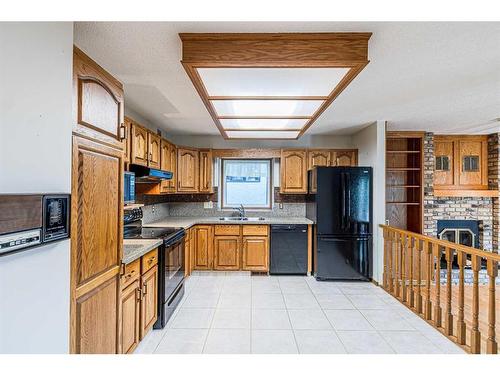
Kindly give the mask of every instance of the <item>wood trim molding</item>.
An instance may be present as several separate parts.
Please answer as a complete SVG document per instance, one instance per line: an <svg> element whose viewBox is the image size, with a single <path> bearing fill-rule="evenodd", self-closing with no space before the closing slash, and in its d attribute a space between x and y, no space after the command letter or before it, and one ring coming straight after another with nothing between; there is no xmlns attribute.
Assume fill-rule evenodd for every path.
<svg viewBox="0 0 500 375"><path fill-rule="evenodd" d="M230 138L221 123L220 119L240 119L244 118L261 119L307 119L296 138L286 138L291 140L300 138L368 63L368 42L372 33L354 33L183 33L179 34L182 44L182 64L221 134L226 139ZM316 67L349 68L348 72L327 96L210 96L197 70L199 68L267 68L312 68ZM271 116L264 117L218 116L211 100L324 100L319 108L310 116L291 116L287 117ZM236 129L243 131L262 131L259 129ZM283 129L265 129L269 131L280 131ZM261 140L285 138L258 138Z"/></svg>
<svg viewBox="0 0 500 375"><path fill-rule="evenodd" d="M451 189L434 189L434 196L439 197L499 197L500 195L499 190L483 190L479 189L475 190Z"/></svg>

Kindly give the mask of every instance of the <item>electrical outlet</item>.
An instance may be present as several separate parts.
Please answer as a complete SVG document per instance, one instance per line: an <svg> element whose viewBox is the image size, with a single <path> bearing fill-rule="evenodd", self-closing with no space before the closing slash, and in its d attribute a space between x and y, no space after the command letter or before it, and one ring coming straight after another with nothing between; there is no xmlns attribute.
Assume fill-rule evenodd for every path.
<svg viewBox="0 0 500 375"><path fill-rule="evenodd" d="M280 202L279 205L279 209L283 209L283 203Z"/></svg>
<svg viewBox="0 0 500 375"><path fill-rule="evenodd" d="M213 202L211 201L207 202L204 202L204 208L207 209L212 209L213 207Z"/></svg>

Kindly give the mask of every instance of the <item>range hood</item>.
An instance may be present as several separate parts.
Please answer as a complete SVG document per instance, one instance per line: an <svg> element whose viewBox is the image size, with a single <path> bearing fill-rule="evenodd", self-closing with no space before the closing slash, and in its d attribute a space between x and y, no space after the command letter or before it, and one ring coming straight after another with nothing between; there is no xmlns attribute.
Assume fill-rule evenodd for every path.
<svg viewBox="0 0 500 375"><path fill-rule="evenodd" d="M135 173L135 183L158 183L163 180L169 180L173 178L173 173L168 171L164 171L157 169L136 165L131 164L129 170Z"/></svg>

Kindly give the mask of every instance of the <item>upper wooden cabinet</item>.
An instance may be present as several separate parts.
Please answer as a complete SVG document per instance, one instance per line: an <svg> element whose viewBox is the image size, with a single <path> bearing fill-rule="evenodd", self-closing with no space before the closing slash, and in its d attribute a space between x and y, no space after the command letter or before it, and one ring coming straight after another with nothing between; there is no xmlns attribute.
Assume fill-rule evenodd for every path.
<svg viewBox="0 0 500 375"><path fill-rule="evenodd" d="M73 96L74 100L73 113L75 121L72 128L74 132L100 141L112 146L123 149L122 140L125 139L123 85L75 46L74 48L73 57Z"/></svg>
<svg viewBox="0 0 500 375"><path fill-rule="evenodd" d="M435 152L434 188L446 190L484 190L488 189L487 136L435 136L434 140Z"/></svg>
<svg viewBox="0 0 500 375"><path fill-rule="evenodd" d="M131 127L131 147L130 162L133 164L147 166L149 157L148 152L148 131L144 128L135 122L132 122Z"/></svg>
<svg viewBox="0 0 500 375"><path fill-rule="evenodd" d="M177 157L177 192L198 192L199 188L199 154L198 150L182 148L178 148Z"/></svg>
<svg viewBox="0 0 500 375"><path fill-rule="evenodd" d="M159 169L161 162L161 137L151 132L148 132L148 151L149 153L148 166L152 168Z"/></svg>
<svg viewBox="0 0 500 375"><path fill-rule="evenodd" d="M281 150L280 171L280 193L307 194L307 150Z"/></svg>
<svg viewBox="0 0 500 375"><path fill-rule="evenodd" d="M337 151L332 151L332 156L331 165L334 166L357 166L357 150L335 150Z"/></svg>
<svg viewBox="0 0 500 375"><path fill-rule="evenodd" d="M313 167L318 166L330 166L331 154L330 150L308 150L308 170L311 170Z"/></svg>
<svg viewBox="0 0 500 375"><path fill-rule="evenodd" d="M200 176L199 179L200 183L199 184L199 192L204 193L213 193L212 180L212 163L213 165L212 156L212 150L200 150L199 154L200 162L199 172Z"/></svg>

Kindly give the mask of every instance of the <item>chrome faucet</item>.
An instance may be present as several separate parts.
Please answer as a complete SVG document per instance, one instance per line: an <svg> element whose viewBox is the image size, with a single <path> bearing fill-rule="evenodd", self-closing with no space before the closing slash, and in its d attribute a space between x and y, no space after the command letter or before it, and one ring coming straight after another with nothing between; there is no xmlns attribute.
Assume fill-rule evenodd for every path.
<svg viewBox="0 0 500 375"><path fill-rule="evenodd" d="M241 203L240 207L236 208L233 209L237 211L238 211L238 212L240 218L245 218L246 216L245 210L243 205Z"/></svg>

